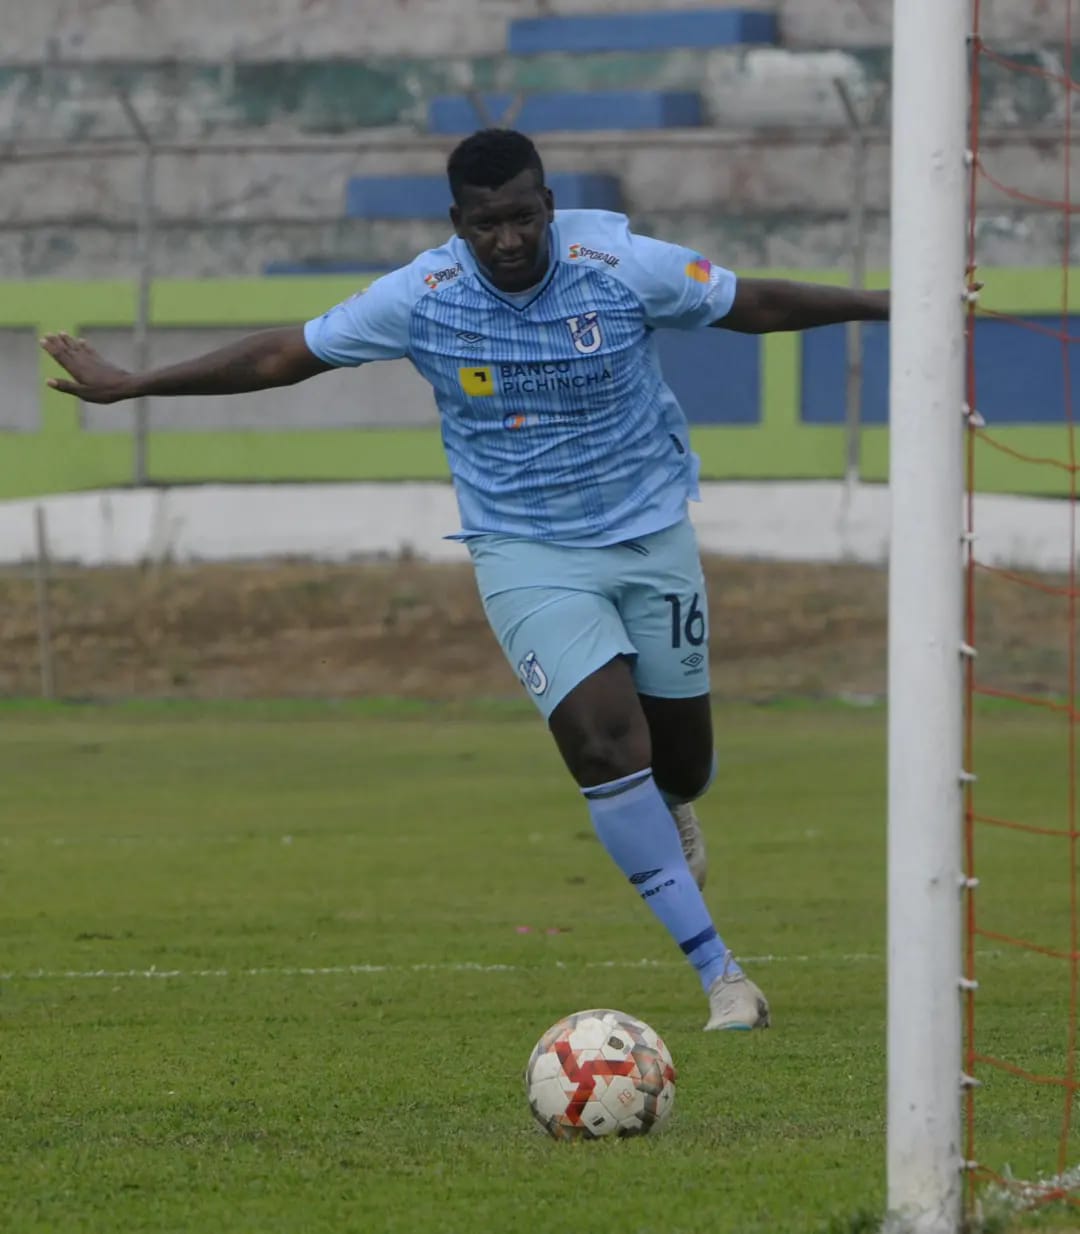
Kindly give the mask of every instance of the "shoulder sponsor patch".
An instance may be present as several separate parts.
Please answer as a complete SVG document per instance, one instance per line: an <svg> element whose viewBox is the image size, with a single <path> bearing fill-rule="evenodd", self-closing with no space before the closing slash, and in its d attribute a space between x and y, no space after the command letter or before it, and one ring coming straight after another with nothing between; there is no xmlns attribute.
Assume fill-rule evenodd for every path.
<svg viewBox="0 0 1080 1234"><path fill-rule="evenodd" d="M574 243L569 246L568 254L570 260L593 260L602 262L612 268L617 267L620 263L620 258L612 253L601 251L579 243Z"/></svg>
<svg viewBox="0 0 1080 1234"><path fill-rule="evenodd" d="M688 278L703 284L707 284L710 280L712 269L712 263L703 257L689 263L685 268L685 272Z"/></svg>
<svg viewBox="0 0 1080 1234"><path fill-rule="evenodd" d="M457 278L464 271L460 263L454 266L428 273L424 278L424 282L430 290L435 290L441 285Z"/></svg>

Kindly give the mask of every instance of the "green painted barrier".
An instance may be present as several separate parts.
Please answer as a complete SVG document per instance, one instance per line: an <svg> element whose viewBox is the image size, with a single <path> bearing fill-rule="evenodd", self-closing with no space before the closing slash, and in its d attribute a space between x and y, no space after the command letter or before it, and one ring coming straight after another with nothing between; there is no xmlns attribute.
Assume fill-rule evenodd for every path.
<svg viewBox="0 0 1080 1234"><path fill-rule="evenodd" d="M148 439L148 472L153 483L447 479L438 428L356 430L151 432ZM800 338L777 334L763 339L762 423L751 427L697 426L692 435L706 479L838 478L844 474L844 427L809 425L800 422L801 391ZM42 426L38 433L0 434L0 500L129 484L133 473L133 442L130 435L87 433L80 428L78 403L43 386L57 366L41 352ZM152 325L196 327L277 324L313 317L357 289L357 280L332 277L218 281L161 281L153 286ZM113 282L0 283L0 328L28 328L38 333L132 326L136 299L133 285ZM1062 271L1005 269L982 271L984 308L1007 313L1058 313L1061 305ZM993 492L1068 493L1070 473L1061 467L1037 467L982 443L977 447L979 487ZM1068 463L1068 432L1059 425L997 429L995 439L1008 449ZM871 482L886 479L888 462L888 429L876 426L862 430L863 477ZM844 277L833 272L753 271L753 275L842 283ZM873 277L873 286L886 286L885 274Z"/></svg>

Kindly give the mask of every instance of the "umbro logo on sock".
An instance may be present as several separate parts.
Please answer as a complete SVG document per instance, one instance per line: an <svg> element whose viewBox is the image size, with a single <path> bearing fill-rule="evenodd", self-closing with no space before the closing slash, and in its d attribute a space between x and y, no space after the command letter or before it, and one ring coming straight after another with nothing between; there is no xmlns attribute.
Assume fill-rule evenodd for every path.
<svg viewBox="0 0 1080 1234"><path fill-rule="evenodd" d="M656 886L647 889L641 893L641 898L647 899L657 895L665 889L676 885L676 879L670 878Z"/></svg>
<svg viewBox="0 0 1080 1234"><path fill-rule="evenodd" d="M640 885L647 882L661 872L661 868L658 868L633 874L629 879L632 885Z"/></svg>

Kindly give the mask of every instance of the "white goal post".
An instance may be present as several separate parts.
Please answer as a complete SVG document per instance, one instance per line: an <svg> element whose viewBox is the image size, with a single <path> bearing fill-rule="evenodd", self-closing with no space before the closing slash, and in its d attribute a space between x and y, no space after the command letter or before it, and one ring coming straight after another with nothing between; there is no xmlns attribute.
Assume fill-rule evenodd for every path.
<svg viewBox="0 0 1080 1234"><path fill-rule="evenodd" d="M962 1073L961 972L963 685L963 579L964 301L970 0L894 0L892 184L890 454L891 525L888 678L888 1079L887 1168L890 1227L914 1234L956 1234L962 1217L961 1086Z"/></svg>

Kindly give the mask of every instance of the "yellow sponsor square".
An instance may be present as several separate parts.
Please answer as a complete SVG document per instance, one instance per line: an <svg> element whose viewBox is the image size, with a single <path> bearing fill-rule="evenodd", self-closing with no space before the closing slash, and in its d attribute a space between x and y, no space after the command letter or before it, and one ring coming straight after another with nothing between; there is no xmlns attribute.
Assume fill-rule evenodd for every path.
<svg viewBox="0 0 1080 1234"><path fill-rule="evenodd" d="M461 367L459 371L460 382L465 394L476 397L483 397L493 395L495 391L492 368L488 367Z"/></svg>

